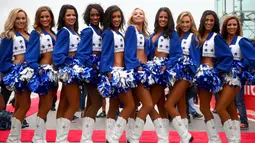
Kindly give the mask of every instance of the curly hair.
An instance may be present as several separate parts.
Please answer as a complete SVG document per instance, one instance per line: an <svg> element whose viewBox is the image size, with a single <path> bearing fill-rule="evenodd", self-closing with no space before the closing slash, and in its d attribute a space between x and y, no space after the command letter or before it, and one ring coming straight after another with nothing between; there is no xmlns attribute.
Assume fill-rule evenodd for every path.
<svg viewBox="0 0 255 143"><path fill-rule="evenodd" d="M1 38L6 38L4 37L13 38L16 32L15 22L17 17L18 13L23 12L25 14L26 18L26 22L24 30L27 32L28 32L28 29L29 19L26 12L22 9L20 8L16 8L12 10L11 11L7 19L4 26L4 32L1 33Z"/></svg>
<svg viewBox="0 0 255 143"><path fill-rule="evenodd" d="M100 17L100 26L103 26L104 15L104 11L102 7L100 6L102 5L96 4L89 4L85 10L85 12L83 14L83 19L86 25L89 25L90 23L90 12L92 9L96 9L99 13Z"/></svg>

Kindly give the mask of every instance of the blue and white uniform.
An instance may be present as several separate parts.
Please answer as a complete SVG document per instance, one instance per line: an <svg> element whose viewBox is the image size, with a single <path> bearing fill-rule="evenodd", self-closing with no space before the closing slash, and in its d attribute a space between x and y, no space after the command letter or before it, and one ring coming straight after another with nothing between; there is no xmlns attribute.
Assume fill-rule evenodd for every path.
<svg viewBox="0 0 255 143"><path fill-rule="evenodd" d="M196 39L196 36L192 33L188 32L186 33L185 33L181 40L181 45L183 53L183 57L180 60L176 66L177 71L176 72L176 78L177 80L180 79L186 80L192 83L198 67L200 66L200 61L201 53L200 48L198 44L198 39Z"/></svg>
<svg viewBox="0 0 255 143"><path fill-rule="evenodd" d="M40 33L35 30L31 31L30 38L28 46L26 50L25 59L29 67L30 67L34 70L34 74L30 81L29 80L28 86L31 91L40 94L38 95L43 95L48 93L49 89L56 87L58 83L57 74L57 73L50 64L40 65L40 61L42 54L50 52L52 53L55 42L54 38L47 32L46 32L43 28L41 33Z"/></svg>
<svg viewBox="0 0 255 143"><path fill-rule="evenodd" d="M140 81L145 87L149 87L154 83L155 83L152 77L151 71L149 69L147 63L142 63L137 57L137 50L142 49L140 50L144 50L144 52L148 60L149 52L150 54L149 47L149 43L148 39L144 36L142 32L138 30L133 26L129 26L126 31L125 36L125 47L124 54L125 62L125 66L128 71L134 72L134 76L136 77L132 84L135 85L137 85ZM142 71L138 71L136 70L140 67L142 67Z"/></svg>
<svg viewBox="0 0 255 143"><path fill-rule="evenodd" d="M101 74L101 77L100 82L98 85L98 90L101 95L105 97L114 97L120 93L123 92L130 90L132 81L133 81L133 76L131 72L127 72L124 68L125 67L114 67L114 53L124 52L124 39L122 35L119 31L108 30L104 30L102 36L103 39L102 44L102 50L99 70ZM107 75L108 74L111 73L113 78L109 79Z"/></svg>
<svg viewBox="0 0 255 143"><path fill-rule="evenodd" d="M171 37L164 38L163 33L158 36L154 44L152 41L152 38L155 33L153 33L150 37L150 47L151 51L150 52L150 56L149 56L153 63L154 67L152 68L153 72L153 73L157 73L152 77L155 77L155 83L160 84L164 86L173 86L176 80L176 71L173 69L178 62L182 55L181 43L179 39L178 33L176 31L172 31ZM156 48L158 52L168 53L168 58L156 57L154 57L155 52ZM161 68L164 66L166 66L166 70L163 72L161 72Z"/></svg>
<svg viewBox="0 0 255 143"><path fill-rule="evenodd" d="M234 61L232 65L232 70L228 73L223 73L222 76L223 84L228 84L232 86L238 86L240 87L247 81L251 83L254 77L255 63L255 59L254 55L255 53L255 49L251 43L246 38L239 36L235 36L233 40L231 42L229 46L231 51L234 58Z"/></svg>
<svg viewBox="0 0 255 143"><path fill-rule="evenodd" d="M231 52L229 48L224 40L222 36L214 32L211 32L207 37L204 43L203 42L202 53L202 57L209 57L213 58L214 66L215 67L211 67L205 63L200 65L194 78L194 80L195 84L199 86L202 90L208 90L208 91L216 93L222 89L221 84L218 73L221 72L227 72L231 71L231 69L233 61L233 57Z"/></svg>
<svg viewBox="0 0 255 143"><path fill-rule="evenodd" d="M26 87L27 89L27 84L26 84L30 79L33 74L33 70L24 70L26 67L26 65L23 61L20 63L13 64L14 56L18 55L25 54L28 41L18 32L16 32L13 38L7 37L6 37L1 40L0 51L0 72L4 74L3 81L3 82L8 90L13 91L23 91Z"/></svg>
<svg viewBox="0 0 255 143"><path fill-rule="evenodd" d="M79 62L74 56L68 56L69 52L76 52L77 48L79 44L80 40L79 36L72 30L68 27L63 27L63 28L59 30L57 34L55 46L53 52L53 62L55 67L59 68L58 72L58 76L59 80L65 84L68 84L73 82L77 79L79 74L82 70L83 69L76 66L80 63Z"/></svg>
<svg viewBox="0 0 255 143"><path fill-rule="evenodd" d="M86 82L96 86L98 84L99 80L99 69L100 55L97 55L93 54L94 51L99 52L103 51L102 50L102 38L100 34L96 28L92 25L89 25L88 27L81 31L81 41L78 47L77 51L76 56L80 62L80 63L83 67L83 71L80 75L81 81L86 81Z"/></svg>

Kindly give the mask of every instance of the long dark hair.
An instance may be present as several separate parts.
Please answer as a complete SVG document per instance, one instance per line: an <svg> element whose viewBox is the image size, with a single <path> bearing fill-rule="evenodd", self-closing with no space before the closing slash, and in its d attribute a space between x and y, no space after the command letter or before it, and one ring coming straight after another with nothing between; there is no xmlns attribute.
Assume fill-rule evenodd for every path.
<svg viewBox="0 0 255 143"><path fill-rule="evenodd" d="M123 29L125 22L124 16L122 11L117 5L113 5L109 7L108 7L105 12L104 17L104 23L103 21L104 25L104 29L103 27L104 30L109 29L113 29L112 18L112 14L115 12L119 11L121 14L121 22L119 26L119 29L122 30L123 30Z"/></svg>
<svg viewBox="0 0 255 143"><path fill-rule="evenodd" d="M103 26L104 15L104 11L102 7L100 6L102 5L96 4L89 4L85 10L85 12L83 14L83 19L86 25L89 25L90 23L90 12L93 8L97 10L99 12L100 18L100 25Z"/></svg>
<svg viewBox="0 0 255 143"><path fill-rule="evenodd" d="M175 25L174 22L172 14L169 8L165 7L161 7L157 12L156 16L155 17L154 28L154 32L156 33L158 32L160 27L158 23L159 16L162 11L167 13L168 17L168 23L166 27L164 28L163 35L165 38L168 37L170 37L171 39L172 33L174 30Z"/></svg>
<svg viewBox="0 0 255 143"><path fill-rule="evenodd" d="M219 19L217 15L214 11L210 10L206 10L202 15L201 19L200 20L199 30L198 30L201 37L203 37L205 32L205 28L204 25L206 20L206 16L211 15L214 17L214 25L212 29L212 33L213 32L219 33Z"/></svg>
<svg viewBox="0 0 255 143"><path fill-rule="evenodd" d="M59 30L65 26L66 26L65 23L64 18L67 10L70 9L75 11L76 17L76 21L74 25L74 30L77 34L78 32L79 25L78 20L78 13L76 9L73 5L67 4L65 5L64 5L61 7L58 19L58 26L57 30Z"/></svg>

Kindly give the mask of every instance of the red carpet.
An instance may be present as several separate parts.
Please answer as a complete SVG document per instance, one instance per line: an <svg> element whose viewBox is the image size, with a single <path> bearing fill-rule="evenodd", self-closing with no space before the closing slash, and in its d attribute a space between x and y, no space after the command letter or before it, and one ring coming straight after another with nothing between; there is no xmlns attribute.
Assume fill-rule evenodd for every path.
<svg viewBox="0 0 255 143"><path fill-rule="evenodd" d="M39 97L35 97L37 98L33 98L32 97L31 102L30 108L26 115L26 117L27 117L37 112L38 110L39 101ZM14 112L14 109L12 105L7 105L7 106L6 110L10 112ZM60 92L59 90L57 93L57 100L59 100Z"/></svg>
<svg viewBox="0 0 255 143"><path fill-rule="evenodd" d="M153 131L144 131L141 138L140 142L147 143L156 143L157 141L157 137L155 132ZM193 143L207 143L208 141L207 136L205 132L192 132L190 133L194 136L194 140ZM81 134L81 130L71 130L69 133L68 140L71 142L79 142L80 140ZM242 143L254 143L255 141L255 133L252 133L244 132L240 135L242 135ZM105 131L99 130L95 130L93 136L93 141L96 142L104 142L105 140ZM23 130L22 133L22 137L21 141L26 142L31 142L33 135L34 130ZM56 132L55 130L47 130L47 141L50 142L55 142ZM180 141L179 137L176 132L172 132L171 130L170 135L170 139L171 143L179 143ZM0 131L0 142L5 142L8 136L9 132L10 131ZM227 140L225 134L226 133L220 132L220 136L222 140L223 143L227 143ZM125 141L125 135L123 135L120 141L123 142Z"/></svg>
<svg viewBox="0 0 255 143"><path fill-rule="evenodd" d="M35 97L37 98L32 98L31 101L31 105L29 110L26 115L27 116L29 116L37 112L38 111L39 97ZM14 109L12 105L8 105L6 109L6 110L10 112L14 112Z"/></svg>

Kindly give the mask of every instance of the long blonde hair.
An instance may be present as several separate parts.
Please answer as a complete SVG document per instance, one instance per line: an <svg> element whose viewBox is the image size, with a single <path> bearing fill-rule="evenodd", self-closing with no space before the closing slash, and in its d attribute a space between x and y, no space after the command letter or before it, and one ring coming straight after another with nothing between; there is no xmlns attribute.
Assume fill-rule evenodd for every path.
<svg viewBox="0 0 255 143"><path fill-rule="evenodd" d="M144 18L144 22L142 28L142 32L145 37L149 37L148 27L148 23L147 19L145 15L145 13L142 9L138 8L135 8L132 13L128 20L128 26L133 25L133 23L132 19L134 14L136 10L141 10L143 12Z"/></svg>
<svg viewBox="0 0 255 143"><path fill-rule="evenodd" d="M190 18L191 22L191 27L189 31L192 33L194 33L195 37L196 37L196 41L199 42L200 36L199 38L199 33L196 26L194 19L191 13L187 11L182 11L184 12L181 12L177 19L177 22L176 29L179 35L180 35L182 30L181 31L181 26L183 17L188 16Z"/></svg>
<svg viewBox="0 0 255 143"><path fill-rule="evenodd" d="M13 38L16 32L15 23L17 16L19 12L23 12L26 16L26 22L25 29L24 29L27 33L28 31L28 24L29 19L26 12L22 9L20 8L16 8L12 10L11 11L7 19L4 26L4 32L2 32L1 37L2 38L8 37L9 38Z"/></svg>

